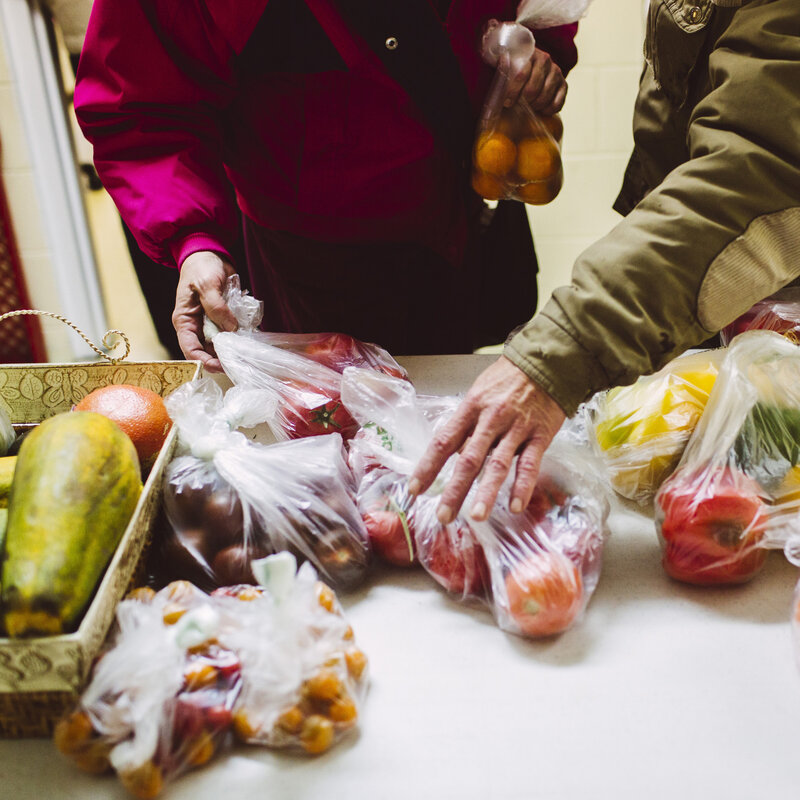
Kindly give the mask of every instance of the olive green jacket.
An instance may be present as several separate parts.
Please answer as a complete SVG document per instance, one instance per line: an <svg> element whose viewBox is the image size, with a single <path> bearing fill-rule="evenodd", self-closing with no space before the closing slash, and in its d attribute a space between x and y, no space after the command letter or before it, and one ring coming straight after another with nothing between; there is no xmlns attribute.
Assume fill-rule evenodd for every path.
<svg viewBox="0 0 800 800"><path fill-rule="evenodd" d="M758 301L800 276L800 0L651 0L647 25L644 68L634 112L634 149L616 208L627 215L609 234L585 251L574 264L571 285L557 289L542 311L505 344L504 354L550 394L569 415L596 391L631 381L658 368L688 348L703 342Z"/></svg>

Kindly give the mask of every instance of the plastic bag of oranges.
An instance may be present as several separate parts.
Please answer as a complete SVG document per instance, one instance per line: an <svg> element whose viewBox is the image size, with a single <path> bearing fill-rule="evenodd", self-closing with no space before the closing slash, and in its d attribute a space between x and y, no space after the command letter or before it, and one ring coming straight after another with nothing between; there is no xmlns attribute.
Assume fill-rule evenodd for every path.
<svg viewBox="0 0 800 800"><path fill-rule="evenodd" d="M117 613L119 631L114 644L97 662L90 683L79 702L55 727L55 746L81 769L98 775L113 770L131 794L143 800L157 797L168 782L188 770L203 765L235 740L272 747L291 747L305 754L323 753L356 726L367 683L367 663L332 589L320 582L309 563L299 567L287 552L261 560L256 570L261 584L226 587L208 595L186 581L173 582L158 592L140 588L120 604Z"/></svg>
<svg viewBox="0 0 800 800"><path fill-rule="evenodd" d="M472 186L477 193L488 200L512 199L535 205L550 203L558 194L563 184L561 149L563 125L559 115L546 116L536 113L521 96L510 107L506 107L509 91L509 74L512 65L527 63L533 56L536 46L533 29L541 29L574 22L584 14L590 0L523 0L518 4L516 22L489 21L482 39L481 51L484 61L496 66L496 73L483 108L473 149Z"/></svg>

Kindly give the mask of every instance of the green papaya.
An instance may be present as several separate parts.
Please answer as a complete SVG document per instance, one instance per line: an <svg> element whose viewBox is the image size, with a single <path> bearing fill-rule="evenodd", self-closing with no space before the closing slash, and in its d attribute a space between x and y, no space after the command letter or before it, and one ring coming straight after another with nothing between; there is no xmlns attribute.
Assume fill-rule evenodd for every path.
<svg viewBox="0 0 800 800"><path fill-rule="evenodd" d="M0 508L7 508L12 483L16 464L16 456L5 456L0 458Z"/></svg>
<svg viewBox="0 0 800 800"><path fill-rule="evenodd" d="M139 461L132 440L110 419L94 412L66 412L45 420L28 435L20 448L10 497L2 574L2 607L6 630L11 637L60 634L75 628L131 518L142 489Z"/></svg>

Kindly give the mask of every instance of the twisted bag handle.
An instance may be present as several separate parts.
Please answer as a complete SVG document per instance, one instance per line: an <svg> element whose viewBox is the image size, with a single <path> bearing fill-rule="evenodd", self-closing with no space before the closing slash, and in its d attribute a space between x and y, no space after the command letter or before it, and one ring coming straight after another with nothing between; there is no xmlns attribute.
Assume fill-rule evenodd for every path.
<svg viewBox="0 0 800 800"><path fill-rule="evenodd" d="M122 342L125 347L125 352L121 357L113 358L97 346L74 324L66 318L52 312L29 309L19 309L0 315L0 322L8 318L19 316L46 316L59 320L71 328L102 358L114 365L127 358L130 352L130 343L127 337L122 331L115 329L108 330L104 335L102 343L106 350L113 351ZM117 340L113 342L113 336L117 336Z"/></svg>

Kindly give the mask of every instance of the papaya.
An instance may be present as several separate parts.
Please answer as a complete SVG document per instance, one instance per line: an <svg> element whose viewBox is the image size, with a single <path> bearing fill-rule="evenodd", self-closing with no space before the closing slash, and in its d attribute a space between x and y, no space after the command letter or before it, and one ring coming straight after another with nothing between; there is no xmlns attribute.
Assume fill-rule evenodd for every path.
<svg viewBox="0 0 800 800"><path fill-rule="evenodd" d="M65 412L45 420L27 436L19 451L9 504L2 577L2 607L6 630L10 637L58 634L74 630L128 524L142 490L140 467L135 447L129 437L110 419L94 412Z"/></svg>
<svg viewBox="0 0 800 800"><path fill-rule="evenodd" d="M16 464L16 456L0 457L0 508L7 508L12 483Z"/></svg>

